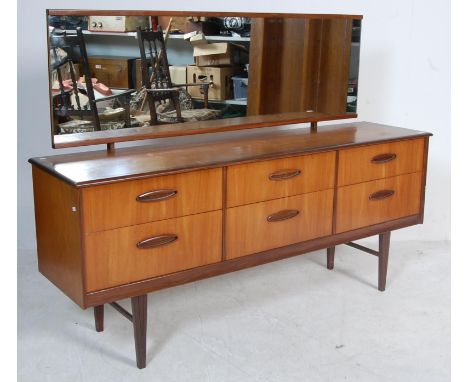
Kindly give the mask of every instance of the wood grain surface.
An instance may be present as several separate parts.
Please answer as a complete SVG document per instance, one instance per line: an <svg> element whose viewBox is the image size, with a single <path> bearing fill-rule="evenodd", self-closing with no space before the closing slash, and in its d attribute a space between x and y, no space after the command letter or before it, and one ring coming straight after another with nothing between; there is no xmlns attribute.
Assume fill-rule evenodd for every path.
<svg viewBox="0 0 468 382"><path fill-rule="evenodd" d="M420 218L419 214L402 218L355 230L306 241L258 253L200 267L195 268L116 287L86 294L86 306L93 306L108 302L139 295L207 278L240 270L322 249L386 232L418 224Z"/></svg>
<svg viewBox="0 0 468 382"><path fill-rule="evenodd" d="M39 271L45 276L69 297L79 305L84 307L84 290L82 274L83 261L81 254L81 239L80 204L79 191L68 184L33 166L34 199L36 228L38 263Z"/></svg>
<svg viewBox="0 0 468 382"><path fill-rule="evenodd" d="M227 259L231 259L315 238L328 235L332 233L333 197L333 189L322 191L243 206L230 208L227 210L226 225L226 245ZM268 221L267 217L285 210L297 210L298 214L288 219L274 222Z"/></svg>
<svg viewBox="0 0 468 382"><path fill-rule="evenodd" d="M276 114L259 115L203 121L168 124L111 130L106 130L82 133L55 135L52 142L53 148L61 148L82 146L141 140L213 133L233 131L239 131L251 129L301 123L306 123L347 119L352 118L356 118L358 114L352 113L326 114L315 112L293 112Z"/></svg>
<svg viewBox="0 0 468 382"><path fill-rule="evenodd" d="M204 170L139 180L121 182L110 185L97 186L83 189L83 206L84 228L85 232L93 232L155 221L221 209L222 205L222 168ZM137 196L153 191L170 189L176 192L174 196L170 198L151 202L143 202L137 201Z"/></svg>
<svg viewBox="0 0 468 382"><path fill-rule="evenodd" d="M422 172L402 175L338 188L336 218L336 232L339 233L407 216L418 214L420 211L422 179ZM381 191L394 191L393 195L379 199L380 198L373 199L370 196Z"/></svg>
<svg viewBox="0 0 468 382"><path fill-rule="evenodd" d="M215 211L206 213L165 220L158 222L143 224L95 233L85 234L85 244L87 291L89 292L150 278L216 262L221 261L221 223L222 211ZM140 241L165 234L175 234L179 238L169 244L149 249L141 249L136 246Z"/></svg>
<svg viewBox="0 0 468 382"><path fill-rule="evenodd" d="M336 152L330 152L280 159L230 166L227 170L227 207L236 206L283 197L297 195L315 191L333 188L334 184L335 160ZM285 179L273 178L274 174L280 174L285 173ZM288 170L292 175L287 175Z"/></svg>
<svg viewBox="0 0 468 382"><path fill-rule="evenodd" d="M317 105L314 110L326 113L339 113L346 112L351 50L351 44L352 20L348 19L344 20L340 19L324 19L323 21L321 37L322 41L320 53L319 76L319 81L317 85Z"/></svg>
<svg viewBox="0 0 468 382"><path fill-rule="evenodd" d="M116 149L112 153L105 150L58 155L46 157L32 158L30 162L78 187L114 182L124 179L136 179L160 175L255 161L265 159L294 156L321 151L328 151L337 149L427 136L432 134L424 132L365 122L351 123L320 127L318 132L312 134L309 128L300 128L286 129L282 128L260 129L249 134L240 132L234 136L223 133L214 136L207 142L182 143L176 138L166 140L163 145L150 145L137 147Z"/></svg>
<svg viewBox="0 0 468 382"><path fill-rule="evenodd" d="M422 222L424 190L423 182L425 171L390 177L390 169L379 175L387 178L338 187L336 195L336 234L332 234L334 189L286 197L281 193L277 199L228 208L225 214L220 210L139 224L133 208L125 212L130 193L133 204L149 205L154 202L136 202L136 196L160 190L172 190L180 184L164 183L164 179L187 179L198 171L216 174L206 181L198 177L187 182L189 190L194 184L206 185L211 191L203 190L205 199L214 199L215 208L226 208L227 196L228 171L225 166L262 166L267 162L282 164L272 169L272 173L287 178L278 182L297 178L289 165L300 163L307 156L331 156L321 167L335 164L331 173L332 180L338 178L339 168L335 159L336 151L357 151L371 150L371 160L377 156L378 161L370 166L383 166L405 157L398 151L394 160L387 151L396 141L398 146L411 145L419 139L424 142L422 151L407 149L402 152L412 151L414 163L421 153L422 167L426 166L428 133L363 122L323 127L315 134L308 128L270 128L232 136L222 133L202 142L182 143L177 139L169 139L164 144L103 151L77 153L31 159L34 177L38 234L39 265L40 271L82 307L97 305L120 298L136 296L150 291L248 267L320 248L328 248L340 243ZM132 225L100 231L85 233L80 224L80 217L92 220L103 204L113 200L114 215L123 215ZM81 206L85 193L103 190L85 216ZM238 183L258 178L258 171L247 170ZM361 159L350 154L349 161L366 173L373 172L360 165ZM170 207L182 214L191 213L190 206L181 208ZM226 237L225 243L227 259L223 262L223 229ZM102 212L95 227L99 227L108 213ZM178 194L155 203L164 203L178 198ZM84 239L83 260L81 254L80 236ZM49 222L49 210L58 209ZM77 216L77 220L68 214L68 208ZM156 219L163 215L158 213L147 218ZM151 255L146 257L137 256L143 252ZM386 150L372 151L384 145ZM313 196L317 198L314 203L307 199ZM210 197L212 191L220 196ZM164 192L156 195L172 195ZM314 171L308 178L316 176Z"/></svg>
<svg viewBox="0 0 468 382"><path fill-rule="evenodd" d="M251 115L293 112L313 110L320 112L317 108L318 88L320 77L321 45L334 42L322 40L322 31L323 19L292 18L277 17L279 18L256 18L252 19L249 61L249 78L247 115ZM346 111L346 99L339 113L343 115ZM344 60L349 62L349 54ZM346 23L345 19L339 21Z"/></svg>
<svg viewBox="0 0 468 382"><path fill-rule="evenodd" d="M424 138L394 142L357 148L342 150L340 152L338 179L338 186L364 182L370 180L377 179L415 172L422 171L423 167L425 142ZM393 154L395 158L388 161L383 160L379 160L379 157L386 154Z"/></svg>

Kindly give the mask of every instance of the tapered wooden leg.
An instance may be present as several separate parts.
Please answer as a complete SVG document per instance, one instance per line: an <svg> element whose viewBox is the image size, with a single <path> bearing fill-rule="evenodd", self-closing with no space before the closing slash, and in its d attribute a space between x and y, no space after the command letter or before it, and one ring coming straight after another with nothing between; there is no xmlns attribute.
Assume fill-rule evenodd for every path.
<svg viewBox="0 0 468 382"><path fill-rule="evenodd" d="M102 332L104 329L104 305L100 305L95 307L94 308L94 313L95 323L95 327L97 332Z"/></svg>
<svg viewBox="0 0 468 382"><path fill-rule="evenodd" d="M388 261L390 241L390 232L386 232L379 235L379 262L378 269L379 267L378 278L378 291L385 291L387 271L388 265Z"/></svg>
<svg viewBox="0 0 468 382"><path fill-rule="evenodd" d="M146 344L147 322L147 295L145 295L134 297L131 300L133 321L134 333L136 356L137 367L141 369L146 367Z"/></svg>
<svg viewBox="0 0 468 382"><path fill-rule="evenodd" d="M331 247L327 248L327 268L331 270L334 268L334 261L335 251L335 247Z"/></svg>

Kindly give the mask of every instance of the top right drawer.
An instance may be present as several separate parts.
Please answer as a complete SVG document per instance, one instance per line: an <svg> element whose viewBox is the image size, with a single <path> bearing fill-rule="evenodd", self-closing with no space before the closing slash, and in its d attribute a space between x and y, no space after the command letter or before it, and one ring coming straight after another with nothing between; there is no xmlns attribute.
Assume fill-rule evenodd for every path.
<svg viewBox="0 0 468 382"><path fill-rule="evenodd" d="M384 143L366 146L340 150L339 154L338 185L340 186L352 184L404 174L422 171L424 159L424 138Z"/></svg>

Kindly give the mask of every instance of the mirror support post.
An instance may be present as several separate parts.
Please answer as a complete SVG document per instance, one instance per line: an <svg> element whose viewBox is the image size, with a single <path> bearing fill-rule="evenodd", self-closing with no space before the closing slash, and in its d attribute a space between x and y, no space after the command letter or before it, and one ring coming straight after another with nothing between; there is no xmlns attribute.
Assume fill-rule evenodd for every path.
<svg viewBox="0 0 468 382"><path fill-rule="evenodd" d="M318 124L317 122L311 122L310 127L311 132L313 133L317 132Z"/></svg>
<svg viewBox="0 0 468 382"><path fill-rule="evenodd" d="M113 153L115 150L115 143L107 143L107 152L109 153Z"/></svg>

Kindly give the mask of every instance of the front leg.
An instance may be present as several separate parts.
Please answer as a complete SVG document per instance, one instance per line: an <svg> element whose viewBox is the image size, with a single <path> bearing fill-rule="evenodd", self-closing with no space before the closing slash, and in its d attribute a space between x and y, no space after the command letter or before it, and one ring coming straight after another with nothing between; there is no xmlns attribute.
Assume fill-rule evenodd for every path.
<svg viewBox="0 0 468 382"><path fill-rule="evenodd" d="M95 327L97 332L102 332L104 329L104 305L99 305L94 307L94 313L95 323Z"/></svg>
<svg viewBox="0 0 468 382"><path fill-rule="evenodd" d="M390 240L390 231L379 235L379 253L378 270L379 268L378 275L378 291L385 291L388 263L389 252Z"/></svg>
<svg viewBox="0 0 468 382"><path fill-rule="evenodd" d="M335 248L334 246L332 247L327 248L327 269L332 270L334 267L334 260L335 252Z"/></svg>
<svg viewBox="0 0 468 382"><path fill-rule="evenodd" d="M133 321L134 333L137 367L141 369L146 367L146 345L147 323L147 295L143 295L141 296L133 297L131 300Z"/></svg>

